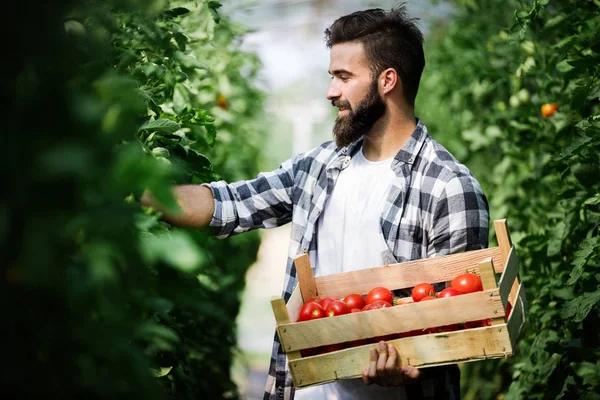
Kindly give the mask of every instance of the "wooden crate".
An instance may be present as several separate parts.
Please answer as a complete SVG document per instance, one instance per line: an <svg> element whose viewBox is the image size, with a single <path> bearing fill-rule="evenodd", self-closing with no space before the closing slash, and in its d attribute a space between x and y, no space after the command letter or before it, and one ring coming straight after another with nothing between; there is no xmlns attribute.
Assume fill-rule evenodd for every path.
<svg viewBox="0 0 600 400"><path fill-rule="evenodd" d="M307 254L300 255L295 260L299 283L287 303L280 297L273 297L271 301L281 344L288 358L289 366L295 388L302 388L338 380L361 377L362 370L369 362L369 353L374 343L302 358L300 351L315 347L373 338L410 331L471 321L491 319L491 326L389 340L398 350L401 365L410 365L421 368L464 362L512 356L517 339L525 321L527 306L524 286L520 283L517 254L510 239L505 220L495 220L494 225L499 246L486 249L377 267L315 278ZM392 290L410 288L421 282L447 282L467 270L474 270L481 275L484 290L480 292L416 303L411 302L398 306L296 323L303 303L314 297L343 297L351 293L365 294L374 287L383 286ZM507 300L513 306L507 322L504 317ZM497 273L503 273L498 281Z"/></svg>

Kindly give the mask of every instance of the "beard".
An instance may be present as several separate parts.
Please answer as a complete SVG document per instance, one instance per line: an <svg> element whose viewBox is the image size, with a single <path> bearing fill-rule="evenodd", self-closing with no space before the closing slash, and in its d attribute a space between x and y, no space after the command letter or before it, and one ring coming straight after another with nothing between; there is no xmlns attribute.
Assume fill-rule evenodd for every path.
<svg viewBox="0 0 600 400"><path fill-rule="evenodd" d="M362 101L357 106L355 112L351 108L349 102L344 102L337 100L331 102L336 107L349 110L348 116L343 117L338 117L333 128L333 136L338 147L345 147L357 140L364 135L369 133L374 124L385 114L386 106L381 96L379 95L377 87L377 81L374 81L370 87L368 92Z"/></svg>

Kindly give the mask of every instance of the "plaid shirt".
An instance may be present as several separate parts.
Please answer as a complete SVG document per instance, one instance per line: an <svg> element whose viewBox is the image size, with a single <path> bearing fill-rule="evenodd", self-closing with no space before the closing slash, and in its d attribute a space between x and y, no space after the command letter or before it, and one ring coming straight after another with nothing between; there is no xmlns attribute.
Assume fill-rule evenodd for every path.
<svg viewBox="0 0 600 400"><path fill-rule="evenodd" d="M385 209L380 219L381 234L389 247L383 255L383 260L388 264L485 248L488 244L489 213L487 200L479 184L470 171L429 135L424 124L417 119L417 127L390 165L397 177L391 186L386 201ZM317 221L341 171L348 166L351 158L361 148L362 139L346 147L338 149L332 141L286 161L275 171L259 174L256 179L228 184L223 181L210 183L215 201L215 212L210 225L215 228L217 237L222 238L259 228L271 228L292 222L292 226L283 295L286 303L297 284L296 272L292 260L298 255L307 251L313 260L317 250ZM423 377L418 384L406 386L408 398L437 399L458 399L460 394L458 365L422 369ZM269 374L264 399L293 399L294 393L285 355L275 334Z"/></svg>

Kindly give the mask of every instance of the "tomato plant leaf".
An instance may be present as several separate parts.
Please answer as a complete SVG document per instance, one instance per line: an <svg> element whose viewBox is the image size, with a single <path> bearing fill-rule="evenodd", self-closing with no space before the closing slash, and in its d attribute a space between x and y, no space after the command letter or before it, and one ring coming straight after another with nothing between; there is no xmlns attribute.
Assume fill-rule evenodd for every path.
<svg viewBox="0 0 600 400"><path fill-rule="evenodd" d="M152 121L149 121L140 127L137 131L156 131L164 133L169 134L173 133L181 129L181 126L177 123L173 121L166 119L160 118Z"/></svg>
<svg viewBox="0 0 600 400"><path fill-rule="evenodd" d="M584 271L584 267L588 261L600 246L600 236L586 239L578 245L578 249L574 253L574 259L571 264L573 268L571 272L569 280L566 283L566 285L572 285L576 283L579 279Z"/></svg>
<svg viewBox="0 0 600 400"><path fill-rule="evenodd" d="M587 292L580 296L566 303L561 313L561 318L568 319L573 318L575 322L581 322L588 315L590 311L600 300L600 288L594 292Z"/></svg>

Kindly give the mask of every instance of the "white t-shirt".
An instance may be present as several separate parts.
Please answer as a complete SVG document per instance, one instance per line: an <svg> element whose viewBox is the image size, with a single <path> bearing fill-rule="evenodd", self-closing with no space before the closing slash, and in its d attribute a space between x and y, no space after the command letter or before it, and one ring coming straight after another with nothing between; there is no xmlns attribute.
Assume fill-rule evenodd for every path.
<svg viewBox="0 0 600 400"><path fill-rule="evenodd" d="M381 230L380 219L384 210L386 197L393 180L397 178L390 166L394 158L373 163L365 158L361 149L356 154L345 169L341 171L336 183L318 223L317 242L317 260L310 260L315 266L315 277L384 265L382 253L387 248ZM376 385L366 385L358 378L297 390L296 400L363 400L367 399L386 400L402 400L406 398L404 388L387 388Z"/></svg>

